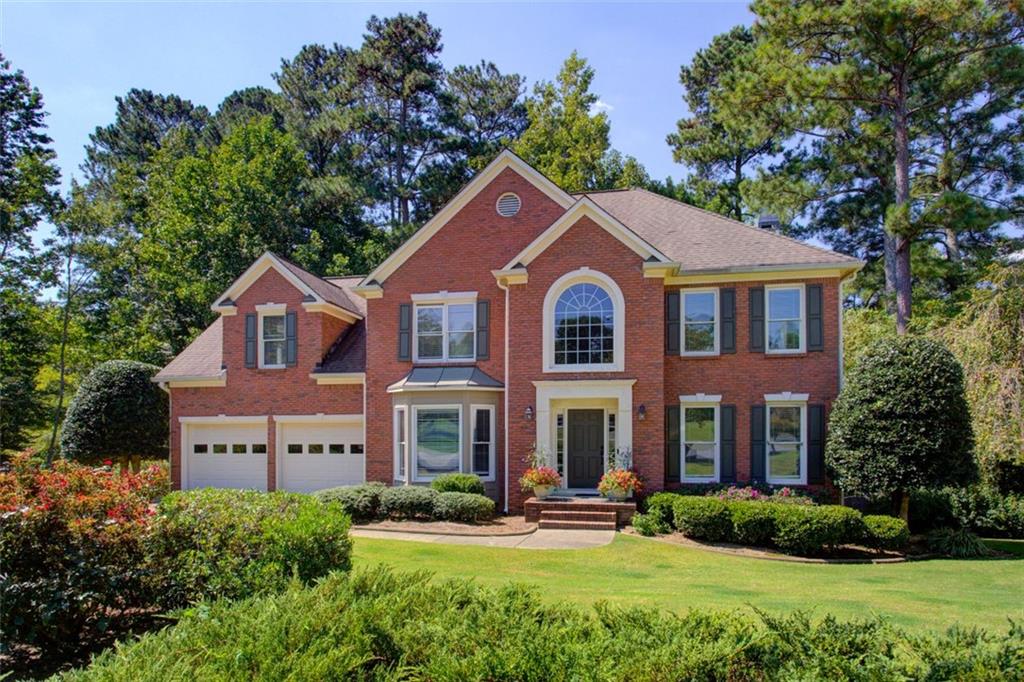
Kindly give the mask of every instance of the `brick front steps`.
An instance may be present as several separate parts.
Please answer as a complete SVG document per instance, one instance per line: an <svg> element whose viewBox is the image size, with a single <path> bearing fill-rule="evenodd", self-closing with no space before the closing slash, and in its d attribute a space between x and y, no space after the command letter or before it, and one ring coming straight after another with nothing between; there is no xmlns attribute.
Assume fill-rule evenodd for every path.
<svg viewBox="0 0 1024 682"><path fill-rule="evenodd" d="M637 508L634 502L613 502L600 498L568 497L550 497L543 500L529 498L525 503L525 520L529 523L538 523L539 529L614 530L618 527L627 525Z"/></svg>

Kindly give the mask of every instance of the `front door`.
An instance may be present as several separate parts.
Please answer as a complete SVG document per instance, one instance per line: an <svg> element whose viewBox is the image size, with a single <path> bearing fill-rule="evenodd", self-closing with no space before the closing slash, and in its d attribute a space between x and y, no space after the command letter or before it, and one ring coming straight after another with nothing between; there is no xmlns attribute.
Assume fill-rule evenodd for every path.
<svg viewBox="0 0 1024 682"><path fill-rule="evenodd" d="M576 410L568 410L568 488L596 488L603 473L604 465L604 411L599 409L580 409Z"/></svg>

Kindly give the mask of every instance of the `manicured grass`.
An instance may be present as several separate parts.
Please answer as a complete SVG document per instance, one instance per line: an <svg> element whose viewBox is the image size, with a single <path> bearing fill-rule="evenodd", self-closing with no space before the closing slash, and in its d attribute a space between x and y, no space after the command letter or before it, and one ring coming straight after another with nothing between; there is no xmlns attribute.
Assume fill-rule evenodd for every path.
<svg viewBox="0 0 1024 682"><path fill-rule="evenodd" d="M1024 559L978 560L937 560L884 565L799 564L729 556L620 534L610 546L581 550L527 550L355 538L353 566L383 563L404 570L428 570L441 577L470 576L487 586L516 582L537 585L547 598L588 604L601 600L618 603L643 604L681 612L689 608L747 609L751 606L778 612L805 609L818 616L830 613L845 619L881 614L905 627L942 630L956 622L1005 632L1009 619L1024 621ZM1000 547L1004 552L1021 548Z"/></svg>

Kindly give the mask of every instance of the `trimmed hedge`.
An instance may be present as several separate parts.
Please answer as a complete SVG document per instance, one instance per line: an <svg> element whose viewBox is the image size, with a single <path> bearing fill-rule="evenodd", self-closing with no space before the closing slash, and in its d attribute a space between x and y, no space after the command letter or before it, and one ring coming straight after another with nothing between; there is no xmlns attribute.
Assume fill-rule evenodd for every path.
<svg viewBox="0 0 1024 682"><path fill-rule="evenodd" d="M695 539L711 542L729 541L732 535L732 525L729 505L723 501L716 498L706 497L679 497L673 506L675 525L685 536Z"/></svg>
<svg viewBox="0 0 1024 682"><path fill-rule="evenodd" d="M148 563L164 579L157 592L162 606L172 608L207 599L242 598L283 590L293 578L307 584L333 570L347 570L350 565L351 542L348 535L350 520L338 503L323 503L311 496L293 493L206 489L171 493L162 499L148 546Z"/></svg>
<svg viewBox="0 0 1024 682"><path fill-rule="evenodd" d="M438 520L466 522L472 523L486 521L493 517L495 508L495 502L486 496L477 494L460 492L443 492L438 494L434 504L433 517Z"/></svg>
<svg viewBox="0 0 1024 682"><path fill-rule="evenodd" d="M291 588L281 595L233 603L218 602L184 616L176 625L102 653L88 669L64 673L63 680L275 680L356 679L379 680L595 680L640 682L658 680L970 680L1021 679L1024 628L1012 627L999 634L970 629L910 634L882 619L839 621L796 613L788 616L697 610L675 615L647 608L599 604L589 609L544 599L536 589L520 586L485 588L469 580L439 581L424 573L400 574L378 568L349 574L332 574L312 589Z"/></svg>
<svg viewBox="0 0 1024 682"><path fill-rule="evenodd" d="M428 519L432 518L436 501L439 493L430 488L415 486L398 486L394 487L388 487L381 493L380 508L381 516L394 519Z"/></svg>
<svg viewBox="0 0 1024 682"><path fill-rule="evenodd" d="M733 531L732 539L739 544L766 547L771 545L775 532L775 518L777 505L763 502L751 503L738 502L730 504L731 519Z"/></svg>
<svg viewBox="0 0 1024 682"><path fill-rule="evenodd" d="M775 505L775 534L772 542L783 552L805 555L812 555L834 550L840 545L861 540L864 535L862 516L854 509L836 505L825 505L812 507L796 505Z"/></svg>
<svg viewBox="0 0 1024 682"><path fill-rule="evenodd" d="M362 485L344 486L326 489L315 492L313 495L322 502L336 502L353 520L358 522L372 520L378 517L380 512L381 496L386 487L382 482L371 482Z"/></svg>
<svg viewBox="0 0 1024 682"><path fill-rule="evenodd" d="M901 551L908 545L910 538L910 532L906 522L899 518L881 515L865 515L863 519L865 530L865 545L880 550Z"/></svg>
<svg viewBox="0 0 1024 682"><path fill-rule="evenodd" d="M440 493L451 492L466 493L480 495L485 495L485 489L482 481L477 475L466 473L454 473L450 474L444 474L437 477L431 482L431 487Z"/></svg>

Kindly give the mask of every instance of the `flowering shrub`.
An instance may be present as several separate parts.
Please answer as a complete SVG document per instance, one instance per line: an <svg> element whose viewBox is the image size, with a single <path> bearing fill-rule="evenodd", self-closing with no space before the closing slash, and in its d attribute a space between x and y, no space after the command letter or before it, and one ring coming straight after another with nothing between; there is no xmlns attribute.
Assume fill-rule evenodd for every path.
<svg viewBox="0 0 1024 682"><path fill-rule="evenodd" d="M121 617L120 625L126 624L125 612L149 606L143 546L154 512L152 502L170 489L167 474L156 466L137 474L114 474L109 467L93 468L59 460L50 470L31 463L31 452L14 456L10 471L0 473L0 600L3 605L1 640L5 648L14 643L31 644L51 652L75 651L112 627L112 620Z"/></svg>
<svg viewBox="0 0 1024 682"><path fill-rule="evenodd" d="M561 483L561 478L556 469L548 466L536 466L528 469L520 479L521 488L525 491L529 491L536 487L545 486L560 487Z"/></svg>
<svg viewBox="0 0 1024 682"><path fill-rule="evenodd" d="M606 472L602 477L598 485L599 492L606 495L610 493L618 492L628 494L631 492L636 493L642 492L643 488L642 481L635 471L628 469L613 469Z"/></svg>
<svg viewBox="0 0 1024 682"><path fill-rule="evenodd" d="M744 487L730 486L726 490L710 491L706 494L725 501L765 501L807 505L814 504L813 499L802 494L794 489L787 487L776 489L768 492L749 486Z"/></svg>

